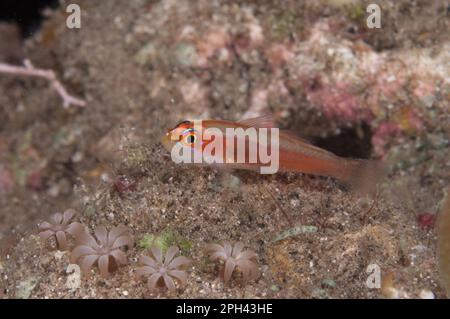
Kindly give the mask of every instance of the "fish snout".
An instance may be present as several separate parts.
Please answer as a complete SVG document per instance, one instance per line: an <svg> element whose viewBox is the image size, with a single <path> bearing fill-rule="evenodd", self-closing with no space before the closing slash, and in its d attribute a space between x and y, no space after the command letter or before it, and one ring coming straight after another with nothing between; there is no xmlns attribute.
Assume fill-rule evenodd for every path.
<svg viewBox="0 0 450 319"><path fill-rule="evenodd" d="M171 135L172 135L170 131L168 131L161 137L160 142L166 150L170 151L171 150L173 145L173 141L171 139Z"/></svg>

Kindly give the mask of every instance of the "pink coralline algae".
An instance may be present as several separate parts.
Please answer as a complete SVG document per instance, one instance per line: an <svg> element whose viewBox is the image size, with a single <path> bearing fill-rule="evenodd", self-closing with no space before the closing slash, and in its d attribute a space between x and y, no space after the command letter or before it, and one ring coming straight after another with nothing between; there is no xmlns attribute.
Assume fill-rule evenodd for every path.
<svg viewBox="0 0 450 319"><path fill-rule="evenodd" d="M414 89L413 92L416 97L420 98L428 96L432 96L435 94L436 86L428 82L422 81L418 81L416 84Z"/></svg>
<svg viewBox="0 0 450 319"><path fill-rule="evenodd" d="M376 128L372 137L372 144L374 151L375 155L383 157L386 156L386 149L390 141L395 137L400 136L404 134L420 132L424 129L424 125L420 116L410 107L406 107L398 110L393 118L393 121L386 121L379 124Z"/></svg>
<svg viewBox="0 0 450 319"><path fill-rule="evenodd" d="M276 43L271 45L266 49L265 54L267 57L268 61L272 68L274 70L278 69L286 63L294 59L295 55L293 48L294 47L292 43L286 42L288 43Z"/></svg>
<svg viewBox="0 0 450 319"><path fill-rule="evenodd" d="M369 109L362 107L362 103L358 96L351 93L347 85L343 84L337 84L333 85L329 84L318 84L318 87L310 87L306 86L306 91L308 100L320 109L327 118L332 119L339 119L348 121L352 123L355 123L363 121L370 121L373 116Z"/></svg>
<svg viewBox="0 0 450 319"><path fill-rule="evenodd" d="M368 94L367 103L372 109L377 109L386 104L403 103L401 93L405 91L405 86L408 80L404 69L394 64L389 64L390 70L382 70L374 75L368 77L370 86L367 92Z"/></svg>
<svg viewBox="0 0 450 319"><path fill-rule="evenodd" d="M375 154L382 157L386 156L386 147L388 143L393 137L397 136L401 133L401 129L399 125L391 122L382 122L377 128L375 132L372 137L372 141L371 141Z"/></svg>

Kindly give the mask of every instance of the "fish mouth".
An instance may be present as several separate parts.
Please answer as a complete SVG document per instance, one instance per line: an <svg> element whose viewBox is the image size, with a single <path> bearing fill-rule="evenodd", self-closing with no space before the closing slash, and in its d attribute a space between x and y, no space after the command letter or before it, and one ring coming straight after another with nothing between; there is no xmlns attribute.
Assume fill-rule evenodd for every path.
<svg viewBox="0 0 450 319"><path fill-rule="evenodd" d="M163 135L160 140L160 142L167 151L171 151L173 145L172 144L171 138L171 134L169 131Z"/></svg>
<svg viewBox="0 0 450 319"><path fill-rule="evenodd" d="M181 134L180 130L178 129L168 129L166 133L161 137L160 141L163 146L169 151L171 151L174 145L181 140L180 134Z"/></svg>

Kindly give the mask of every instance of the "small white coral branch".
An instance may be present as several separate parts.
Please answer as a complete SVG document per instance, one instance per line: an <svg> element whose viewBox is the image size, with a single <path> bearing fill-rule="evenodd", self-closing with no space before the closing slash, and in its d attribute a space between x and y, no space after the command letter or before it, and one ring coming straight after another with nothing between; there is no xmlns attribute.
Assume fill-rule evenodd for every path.
<svg viewBox="0 0 450 319"><path fill-rule="evenodd" d="M28 60L24 60L24 66L16 66L4 63L0 63L0 73L7 73L17 75L31 76L44 78L49 81L60 96L63 101L63 106L66 108L72 105L76 105L82 107L86 106L86 102L69 94L66 90L62 84L57 78L53 70L49 70L39 69L35 68L32 63Z"/></svg>

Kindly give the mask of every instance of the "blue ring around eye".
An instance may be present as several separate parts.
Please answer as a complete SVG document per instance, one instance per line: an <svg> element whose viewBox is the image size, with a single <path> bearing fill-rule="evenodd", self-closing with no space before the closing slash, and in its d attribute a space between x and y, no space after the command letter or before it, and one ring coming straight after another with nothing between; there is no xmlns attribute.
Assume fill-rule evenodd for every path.
<svg viewBox="0 0 450 319"><path fill-rule="evenodd" d="M183 138L187 135L191 133L194 133L196 139L198 138L198 134L197 130L196 130L193 128L189 128L185 130L182 133ZM200 145L202 145L205 143L202 141L201 140Z"/></svg>
<svg viewBox="0 0 450 319"><path fill-rule="evenodd" d="M185 130L182 132L182 134L183 136L187 134L192 132L196 132L197 131L193 128L189 128Z"/></svg>

